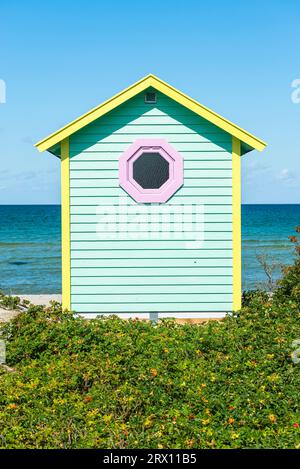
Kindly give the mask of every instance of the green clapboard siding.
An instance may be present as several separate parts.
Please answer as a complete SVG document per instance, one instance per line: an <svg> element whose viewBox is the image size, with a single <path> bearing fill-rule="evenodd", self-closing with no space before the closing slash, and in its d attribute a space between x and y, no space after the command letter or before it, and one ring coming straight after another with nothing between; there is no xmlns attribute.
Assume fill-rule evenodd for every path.
<svg viewBox="0 0 300 469"><path fill-rule="evenodd" d="M232 311L232 177L231 136L158 92L156 105L145 104L143 94L137 96L70 137L71 269L71 305L73 310L81 313L194 312ZM139 205L118 186L118 158L137 138L164 138L180 152L184 159L184 185L165 205Z"/></svg>

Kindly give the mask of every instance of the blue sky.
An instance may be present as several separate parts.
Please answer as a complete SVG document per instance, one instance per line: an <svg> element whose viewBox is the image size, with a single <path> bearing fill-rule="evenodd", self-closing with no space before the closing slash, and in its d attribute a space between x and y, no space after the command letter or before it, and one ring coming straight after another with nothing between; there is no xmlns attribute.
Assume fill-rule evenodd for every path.
<svg viewBox="0 0 300 469"><path fill-rule="evenodd" d="M6 82L6 104L0 104L0 204L13 204L60 203L59 160L48 153L40 154L32 145L38 140L147 74L153 73L266 141L269 147L262 153L252 152L244 157L242 165L243 203L300 203L299 133L300 105L292 102L292 81L300 77L299 43L300 37L300 4L299 0L242 2L230 0L209 2L165 0L147 2L135 1L72 1L0 0L0 79Z"/></svg>

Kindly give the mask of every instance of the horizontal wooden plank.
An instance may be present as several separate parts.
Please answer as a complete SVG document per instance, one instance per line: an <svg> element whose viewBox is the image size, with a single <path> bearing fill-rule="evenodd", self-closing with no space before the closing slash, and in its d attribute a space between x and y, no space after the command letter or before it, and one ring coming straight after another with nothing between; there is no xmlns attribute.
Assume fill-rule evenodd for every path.
<svg viewBox="0 0 300 469"><path fill-rule="evenodd" d="M226 205L231 204L231 197L227 196L219 196L201 197L189 196L191 197L183 196L183 197L176 193L176 197L174 196L167 201L165 205L169 205L176 204L174 205L182 204L186 206L199 205L219 205L223 204ZM126 201L126 203L135 203L124 190L120 196L121 197L110 198L110 200L105 200L109 198L101 197L70 197L70 204L78 206L91 205L104 205L110 204L115 201L117 204L119 200L120 201Z"/></svg>
<svg viewBox="0 0 300 469"><path fill-rule="evenodd" d="M136 95L128 101L121 105L123 107L127 109L136 108L136 106L143 106L147 108L147 109L157 107L159 107L164 104L165 105L171 105L179 109L183 108L184 111L186 109L186 111L191 112L189 109L183 107L183 106L175 101L171 100L169 97L162 93L158 91L156 91L156 102L155 104L145 103L144 100L144 92L142 92ZM117 111L113 110L112 113Z"/></svg>
<svg viewBox="0 0 300 469"><path fill-rule="evenodd" d="M132 214L141 213L141 205L137 205L136 203L133 205L125 205L125 206L117 204L113 205L113 204L105 206L87 206L71 206L71 215L93 215L101 213L106 209L106 213L118 213L122 214L124 213ZM208 205L204 207L204 214L232 214L232 208L231 203L227 205ZM145 213L149 214L151 209L152 208L144 204L143 207L148 208ZM174 205L172 210L181 210L181 205L178 206Z"/></svg>
<svg viewBox="0 0 300 469"><path fill-rule="evenodd" d="M185 224L182 228L177 226L177 224L162 226L164 225L145 225L139 226L132 223L130 224L106 225L99 223L99 225L91 224L71 224L71 234L82 233L94 233L94 239L110 240L127 239L159 240L186 239L206 239L206 229L215 232L231 232L231 223L226 223L220 224L216 223L212 224L209 223L205 224L204 228L196 226L195 227L191 224Z"/></svg>
<svg viewBox="0 0 300 469"><path fill-rule="evenodd" d="M184 169L199 170L210 170L214 171L215 169L219 170L223 169L227 170L231 170L232 166L232 161L228 159L215 161L210 159L206 160L189 160L184 160ZM76 170L113 170L118 170L119 165L119 161L115 159L103 162L95 161L89 161L88 159L82 160L73 159L70 163L71 171Z"/></svg>
<svg viewBox="0 0 300 469"><path fill-rule="evenodd" d="M92 303L86 304L76 303L72 301L71 308L74 312L83 313L106 313L137 312L182 312L220 312L224 311L227 312L232 311L232 302L212 302L210 301L206 303L202 302L178 303L180 302L169 303L147 303L143 302L130 304L126 303L118 303L108 304Z"/></svg>
<svg viewBox="0 0 300 469"><path fill-rule="evenodd" d="M72 294L72 303L82 304L83 303L87 304L90 303L111 304L117 301L119 304L128 303L152 303L153 305L156 303L164 303L180 301L181 303L186 302L198 303L199 302L224 302L228 303L232 301L232 293L190 293L186 294L182 293L177 294L175 293L168 293L164 294L160 293L152 294L154 293L146 294L120 294L116 291L115 294L109 295L111 294Z"/></svg>
<svg viewBox="0 0 300 469"><path fill-rule="evenodd" d="M213 127L209 124L194 124L190 121L191 126L183 124L183 123L166 115L158 116L145 115L133 120L131 118L132 116L118 118L114 118L113 122L109 123L105 120L106 124L100 124L92 127L88 125L84 132L78 132L72 135L71 144L80 142L89 141L87 137L98 137L100 139L106 136L123 135L133 135L137 138L143 138L140 136L158 135L162 138L167 139L176 135L198 135L210 139L221 138L227 141L232 137L219 128Z"/></svg>
<svg viewBox="0 0 300 469"><path fill-rule="evenodd" d="M132 133L124 132L120 132L116 131L110 134L105 132L104 134L102 128L100 133L90 133L85 132L84 134L78 135L72 141L72 151L76 151L78 149L77 145L81 145L84 147L87 145L94 145L97 143L101 144L110 143L119 143L121 144L126 143L129 145L133 143L136 139L143 138L159 139L163 138L171 144L178 143L198 143L211 143L216 144L223 143L227 143L230 149L232 137L228 134L216 133L196 133L187 129L185 133L179 133L174 131L174 133L166 133L162 127L158 128L156 133L152 125L148 132L138 133L136 132L136 128L131 129ZM184 130L180 127L182 132Z"/></svg>
<svg viewBox="0 0 300 469"><path fill-rule="evenodd" d="M155 116L161 118L164 116L168 116L183 122L184 122L190 118L192 122L205 125L208 121L189 110L190 109L185 108L177 103L169 101L168 103L160 101L158 104L150 104L142 103L141 101L137 102L131 100L126 103L95 121L88 126L92 127L96 127L106 123L111 124L116 122L116 120L122 117L126 119L125 122L129 119L135 119L146 116L151 118Z"/></svg>
<svg viewBox="0 0 300 469"><path fill-rule="evenodd" d="M171 142L178 152L183 151L191 150L196 151L216 151L219 147L227 151L231 151L231 142L218 143L206 142ZM103 143L98 143L91 144L87 143L72 143L72 152L83 152L86 150L96 152L100 150L104 151L111 150L115 151L124 152L128 148L129 144L128 142L118 143L110 142L112 143Z"/></svg>
<svg viewBox="0 0 300 469"><path fill-rule="evenodd" d="M195 249L199 248L208 249L231 249L232 245L232 232L205 232L205 237L204 241L191 235L192 238L182 239L182 235L179 239L169 238L165 240L163 239L149 240L149 237L142 237L140 233L134 238L125 234L124 235L124 239L111 240L106 238L101 240L94 235L96 234L91 232L77 233L71 232L71 248L74 249L80 248L101 249L142 249L146 250L151 248L158 249L158 248L165 249Z"/></svg>
<svg viewBox="0 0 300 469"><path fill-rule="evenodd" d="M75 241L82 240L84 241L89 240L97 240L103 242L113 242L113 243L126 241L131 243L139 241L143 242L146 247L146 242L161 242L166 244L175 241L180 241L182 244L182 249L187 248L187 249L206 246L211 242L212 243L224 246L229 247L229 241L218 241L222 236L216 237L217 241L205 241L206 231L204 234L200 232L169 232L158 234L155 232L150 233L146 232L139 232L135 233L134 231L130 232L98 232L97 235L93 232L83 231L75 231L73 230L71 234L71 239ZM214 239L212 235L210 239ZM225 234L223 239L226 239ZM229 239L228 235L227 239Z"/></svg>
<svg viewBox="0 0 300 469"><path fill-rule="evenodd" d="M71 164L71 179L113 179L117 180L119 177L118 169L111 170L102 168L103 169L90 168L87 161L87 166L83 165L86 169L76 169ZM200 178L204 179L209 178L209 179L226 178L231 177L231 169L223 169L214 168L210 169L184 169L184 186L190 178Z"/></svg>
<svg viewBox="0 0 300 469"><path fill-rule="evenodd" d="M217 232L222 231L231 231L232 227L231 223L205 223L203 228L202 224L197 225L188 224L184 224L182 228L176 224L173 225L175 226L158 224L158 227L149 224L139 226L135 224L110 224L104 225L104 223L92 224L71 224L71 231L72 235L76 233L93 233L95 239L143 239L147 240L156 239L160 240L183 239L205 239L205 235L206 231L213 231Z"/></svg>
<svg viewBox="0 0 300 469"><path fill-rule="evenodd" d="M73 300L75 301L74 295L92 295L87 301L95 301L94 295L122 295L125 297L128 295L152 295L152 302L153 299L157 300L156 295L161 294L176 295L199 294L197 295L210 294L232 294L232 286L228 284L217 285L213 284L209 285L173 285L138 285L134 284L130 285L104 285L99 284L95 285L76 285L71 287L71 293L73 296ZM146 297L144 301L147 301Z"/></svg>
<svg viewBox="0 0 300 469"><path fill-rule="evenodd" d="M71 197L111 197L117 197L123 193L123 189L118 186L110 188L94 187L92 188L88 187L82 188L74 187L70 189L70 193ZM203 196L232 196L232 191L231 187L189 187L185 185L180 188L178 192L182 196L194 196L198 197Z"/></svg>
<svg viewBox="0 0 300 469"><path fill-rule="evenodd" d="M159 108L163 105L169 105L187 112L191 113L191 111L175 101L171 99L167 96L159 91L156 91L156 103L154 104L145 103L144 100L144 96L145 92L142 92L136 95L129 101L128 101L124 104L122 106L127 109L136 108L136 106L141 105L145 106L147 109L152 108L159 107ZM111 112L116 112L116 110L115 110Z"/></svg>
<svg viewBox="0 0 300 469"><path fill-rule="evenodd" d="M222 134L226 132L197 115L193 113L185 114L177 111L173 108L169 108L164 110L156 108L146 111L140 108L123 111L120 107L118 113L107 115L92 123L84 129L78 132L78 134L86 132L93 133L104 131L108 133L123 128L127 128L141 126L149 126L153 125L158 126L162 126L166 125L171 126L180 126L193 129L200 132L213 132ZM76 134L71 135L71 144L73 139Z"/></svg>
<svg viewBox="0 0 300 469"><path fill-rule="evenodd" d="M217 250L207 249L184 249L180 250L172 249L167 250L163 249L153 249L149 250L141 249L122 250L116 249L105 250L85 249L80 249L71 249L71 259L125 259L129 260L134 259L174 259L178 258L205 259L216 258L220 259L224 258L228 259L232 257L232 249L221 249Z"/></svg>
<svg viewBox="0 0 300 469"><path fill-rule="evenodd" d="M105 179L101 178L95 179L72 179L71 177L70 184L71 188L97 187L115 188L119 186L119 180L116 174L116 178ZM229 177L209 179L201 178L195 178L185 179L184 185L187 187L232 187L232 180L230 176Z"/></svg>
<svg viewBox="0 0 300 469"><path fill-rule="evenodd" d="M71 161L71 166L74 161L96 161L101 162L112 161L118 161L121 152L112 150L108 151L89 152L88 150L83 153L74 152L70 151ZM194 160L198 161L215 161L213 160L220 161L225 160L230 161L232 156L231 153L219 148L218 151L204 152L198 151L182 151L180 152L185 162Z"/></svg>
<svg viewBox="0 0 300 469"><path fill-rule="evenodd" d="M142 288L142 286L159 287L165 288L166 286L174 288L180 288L184 285L199 287L205 286L205 288L219 288L219 286L228 286L232 287L232 276L220 276L216 275L212 276L199 276L195 275L186 277L173 275L171 276L167 275L163 276L161 275L154 275L146 277L135 276L127 277L122 277L118 276L112 277L72 277L72 287L83 286L107 286L112 287L116 292L119 287L137 287Z"/></svg>
<svg viewBox="0 0 300 469"><path fill-rule="evenodd" d="M71 214L71 223L76 223L86 224L90 223L98 225L100 223L104 225L104 229L106 229L107 225L115 226L122 231L126 230L129 225L137 225L141 232L150 229L154 231L158 231L162 229L162 225L169 225L172 229L174 224L178 226L188 224L194 224L203 218L204 226L208 223L231 223L232 219L232 215L230 213L216 214L211 214L205 213L201 216L195 212L193 213L188 213L173 211L168 208L168 214L162 211L152 215L150 211L142 211L144 210L134 212L129 210L127 211L121 208L109 213L107 210L100 210L100 206L95 215L75 215ZM193 226L191 226L188 231L193 230Z"/></svg>
<svg viewBox="0 0 300 469"><path fill-rule="evenodd" d="M117 176L117 174L116 173L114 178L99 178L95 179L83 178L71 178L70 181L70 187L73 188L96 187L109 188L119 187L119 180Z"/></svg>
<svg viewBox="0 0 300 469"><path fill-rule="evenodd" d="M206 232L204 241L194 242L193 244L194 239L191 239L190 242L182 239L177 240L171 239L163 240L135 239L127 238L123 240L98 240L93 233L71 233L71 250L83 249L92 250L122 250L126 251L133 250L144 250L145 252L153 250L173 250L206 249L211 250L228 249L232 249L232 232L219 232L214 233Z"/></svg>
<svg viewBox="0 0 300 469"><path fill-rule="evenodd" d="M111 269L120 268L118 269L141 268L156 268L159 270L163 268L172 267L179 269L188 267L198 269L196 268L213 267L232 267L232 258L204 258L199 259L195 256L194 258L173 258L175 259L167 258L149 258L113 259L100 258L92 259L91 258L85 259L71 259L71 269L101 268L105 268L109 269L108 276Z"/></svg>
<svg viewBox="0 0 300 469"><path fill-rule="evenodd" d="M101 169L81 169L81 170L74 168L74 165L70 164L71 167L70 172L70 176L71 180L77 179L82 180L90 179L94 179L96 178L100 180L105 179L105 180L112 179L118 181L119 177L119 174L117 169L113 170ZM84 162L81 163L84 165Z"/></svg>
<svg viewBox="0 0 300 469"><path fill-rule="evenodd" d="M159 268L155 267L151 267L143 268L145 267L111 268L109 269L105 267L101 268L83 268L71 267L71 275L76 277L93 276L103 277L112 276L122 276L126 277L135 276L166 275L174 275L174 268L170 267L164 267L160 266ZM181 267L180 269L176 269L176 274L181 276L206 275L232 275L232 267L201 267L196 265L195 267Z"/></svg>

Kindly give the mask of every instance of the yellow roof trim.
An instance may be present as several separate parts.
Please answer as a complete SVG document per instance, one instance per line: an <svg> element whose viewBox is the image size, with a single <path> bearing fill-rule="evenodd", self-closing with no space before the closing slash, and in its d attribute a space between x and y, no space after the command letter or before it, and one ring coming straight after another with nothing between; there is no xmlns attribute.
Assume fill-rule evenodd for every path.
<svg viewBox="0 0 300 469"><path fill-rule="evenodd" d="M152 87L166 95L172 99L230 134L254 149L261 151L266 147L266 143L223 117L206 107L196 101L155 76L150 74L114 96L50 135L37 143L35 145L40 152L47 150L100 117L122 104L147 88Z"/></svg>

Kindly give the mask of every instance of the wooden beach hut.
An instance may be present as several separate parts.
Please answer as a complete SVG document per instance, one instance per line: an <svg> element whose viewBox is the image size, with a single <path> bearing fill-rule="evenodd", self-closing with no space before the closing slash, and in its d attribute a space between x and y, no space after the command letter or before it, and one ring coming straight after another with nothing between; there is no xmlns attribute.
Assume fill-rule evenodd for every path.
<svg viewBox="0 0 300 469"><path fill-rule="evenodd" d="M241 156L253 150L261 151L267 146L264 142L153 75L149 75L142 79L36 144L39 151L48 151L61 159L62 247L62 289L63 307L90 318L100 314L118 314L124 317L139 317L216 318L241 307Z"/></svg>

